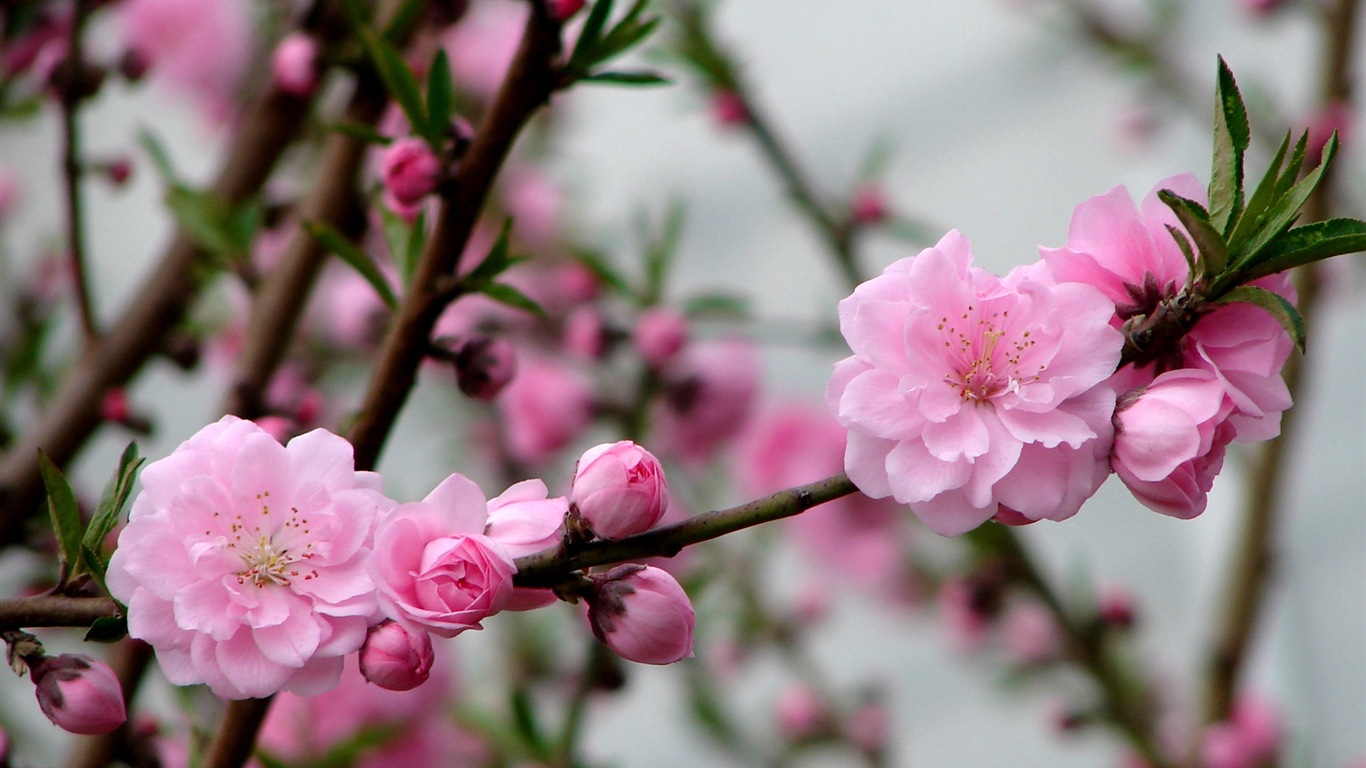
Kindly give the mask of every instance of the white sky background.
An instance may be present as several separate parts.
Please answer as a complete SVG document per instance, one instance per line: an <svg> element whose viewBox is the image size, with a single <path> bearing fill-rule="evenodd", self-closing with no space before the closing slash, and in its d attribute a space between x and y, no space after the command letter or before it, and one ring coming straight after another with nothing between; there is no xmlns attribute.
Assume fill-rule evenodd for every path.
<svg viewBox="0 0 1366 768"><path fill-rule="evenodd" d="M851 0L835 3L726 0L718 31L741 55L763 106L813 178L831 193L848 188L871 141L881 137L896 147L886 181L894 206L969 236L981 265L1000 271L1036 258L1038 245L1062 245L1073 206L1120 183L1141 196L1157 180L1182 171L1208 177L1208 110L1163 113L1163 126L1146 144L1124 137L1120 127L1149 97L1101 58L1042 21L1045 3L980 0L932 3ZM1321 319L1310 328L1311 386L1300 414L1302 438L1280 531L1278 580L1251 667L1252 686L1277 696L1296 740L1291 764L1335 768L1366 751L1366 491L1366 319L1361 264L1337 265ZM745 137L716 130L687 80L661 90L582 89L568 101L554 174L579 192L574 204L588 239L625 247L631 219L639 205L657 214L674 197L689 207L674 296L718 288L752 293L762 319L828 323L844 290L813 232L786 207L778 185ZM836 682L884 681L891 690L897 765L1089 767L1116 763L1113 741L1090 736L1064 742L1049 734L1048 714L1060 691L1036 687L1006 692L995 684L1002 667L954 655L929 616L894 612L854 595L812 636L812 645ZM1232 456L1203 518L1183 523L1145 511L1113 481L1071 521L1028 528L1028 539L1060 577L1082 568L1098 581L1125 583L1141 598L1143 650L1177 697L1189 697L1199 643L1211 625L1245 464ZM1216 52L1227 57L1255 110L1267 95L1287 116L1301 113L1312 100L1317 59L1305 13L1252 22L1228 0L1197 1L1174 49L1196 93L1211 93ZM625 695L589 710L588 754L625 766L726 765L690 727L668 719L681 705L669 669L639 669ZM132 188L115 196L94 181L89 192L95 281L104 318L125 303L159 254L168 230L152 169L140 161ZM120 88L91 111L85 126L90 154L132 151L135 126L153 123L187 174L204 175L215 165L213 142L177 102ZM59 233L54 120L47 119L0 135L0 166L23 169L26 203L4 245L18 262ZM143 442L143 454L158 457L215 415L217 389L156 367L135 396L173 412L158 440ZM429 413L444 401L417 397L385 457L391 490L426 487L450 470L430 459ZM770 390L815 395L822 390L833 357L772 344L764 354ZM762 726L781 679L771 664L762 663L732 684L751 721ZM127 437L105 434L85 454L77 474L105 477ZM864 254L867 272L915 251L913 246L875 237ZM1360 149L1341 159L1339 172L1363 197L1366 161ZM475 659L487 657L496 635L461 637ZM0 675L0 699L31 695L28 685ZM801 564L786 561L774 578L792 577ZM1139 3L1114 1L1113 6L1132 14Z"/></svg>

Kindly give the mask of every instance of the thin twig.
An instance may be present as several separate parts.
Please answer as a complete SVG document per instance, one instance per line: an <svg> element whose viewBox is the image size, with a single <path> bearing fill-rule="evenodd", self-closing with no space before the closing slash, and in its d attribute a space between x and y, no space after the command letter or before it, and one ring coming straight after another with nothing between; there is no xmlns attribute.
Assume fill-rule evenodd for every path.
<svg viewBox="0 0 1366 768"><path fill-rule="evenodd" d="M84 209L81 188L84 169L80 158L81 148L78 117L81 103L85 99L88 73L83 51L83 35L89 12L89 0L78 0L73 10L58 101L61 117L63 149L61 161L70 268L75 290L84 344L87 348L95 343L98 333L86 265Z"/></svg>
<svg viewBox="0 0 1366 768"><path fill-rule="evenodd" d="M23 598L0 598L0 630L33 627L89 627L96 619L119 616L119 605L110 597L69 597L46 595Z"/></svg>

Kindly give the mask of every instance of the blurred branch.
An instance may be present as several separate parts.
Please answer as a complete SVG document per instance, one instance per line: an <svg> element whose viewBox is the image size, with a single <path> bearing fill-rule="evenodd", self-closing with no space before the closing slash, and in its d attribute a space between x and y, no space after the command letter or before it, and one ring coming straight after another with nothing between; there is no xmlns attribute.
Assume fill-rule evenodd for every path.
<svg viewBox="0 0 1366 768"><path fill-rule="evenodd" d="M1262 445L1248 477L1248 501L1225 583L1226 596L1205 664L1203 723L1212 723L1227 719L1252 638L1263 610L1274 563L1273 542L1275 520L1289 469L1288 458L1305 392L1305 359L1294 352L1283 369L1283 376L1296 406L1282 413L1280 436ZM1353 38L1359 26L1360 0L1341 0L1325 10L1322 21L1325 40L1321 99L1323 107L1336 103L1352 103L1351 56L1361 54ZM1317 313L1321 270L1314 264L1296 270L1294 275L1299 298L1299 309L1308 324ZM1325 178L1306 203L1304 219L1311 222L1329 218L1334 214L1332 178Z"/></svg>
<svg viewBox="0 0 1366 768"><path fill-rule="evenodd" d="M60 69L60 85L57 101L61 115L63 196L66 210L68 256L76 295L84 346L88 347L96 341L98 332L86 268L85 227L81 188L83 172L78 117L81 102L86 98L94 72L86 66L83 47L83 35L90 9L89 0L78 0L74 5L67 44L67 56Z"/></svg>
<svg viewBox="0 0 1366 768"><path fill-rule="evenodd" d="M842 473L823 480L789 489L738 506L697 515L684 521L613 541L600 540L577 545L567 551L562 545L519 558L514 583L520 587L550 588L564 583L577 571L597 566L638 560L649 557L672 557L685 547L758 525L798 514L817 505L857 492L852 482Z"/></svg>

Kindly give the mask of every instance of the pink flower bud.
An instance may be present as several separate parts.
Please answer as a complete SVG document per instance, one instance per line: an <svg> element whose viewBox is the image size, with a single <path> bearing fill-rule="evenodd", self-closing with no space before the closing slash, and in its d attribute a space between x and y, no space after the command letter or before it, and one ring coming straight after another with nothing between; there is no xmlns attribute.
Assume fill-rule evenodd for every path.
<svg viewBox="0 0 1366 768"><path fill-rule="evenodd" d="M418 138L408 137L396 140L387 148L382 161L381 176L387 191L394 201L403 206L414 206L435 189L443 170L441 162L424 141Z"/></svg>
<svg viewBox="0 0 1366 768"><path fill-rule="evenodd" d="M115 673L104 663L80 654L63 654L56 657L48 657L32 666L32 674L40 707L49 720L68 732L87 735L109 733L127 720L121 687Z"/></svg>
<svg viewBox="0 0 1366 768"><path fill-rule="evenodd" d="M309 96L317 86L319 76L317 64L318 52L318 44L311 36L296 32L288 35L280 41L273 52L271 64L273 78L280 90L291 95L302 97Z"/></svg>
<svg viewBox="0 0 1366 768"><path fill-rule="evenodd" d="M1208 371L1193 369L1179 369L1164 373L1145 389L1122 398L1114 414L1115 436L1111 459L1112 468L1139 501L1153 510L1182 519L1188 519L1203 513L1207 503L1207 494L1222 466L1226 447L1236 434L1236 429L1227 420L1232 409L1223 384Z"/></svg>
<svg viewBox="0 0 1366 768"><path fill-rule="evenodd" d="M101 401L101 417L106 421L119 424L125 423L129 420L130 412L126 390L119 388L108 390Z"/></svg>
<svg viewBox="0 0 1366 768"><path fill-rule="evenodd" d="M585 4L585 0L551 0L548 4L551 13L557 21L564 22L573 16L581 10Z"/></svg>
<svg viewBox="0 0 1366 768"><path fill-rule="evenodd" d="M462 392L473 399L488 402L492 401L515 376L517 359L512 344L505 339L482 336L475 336L462 344L456 354L455 366L458 385Z"/></svg>
<svg viewBox="0 0 1366 768"><path fill-rule="evenodd" d="M121 186L125 184L130 180L133 168L131 160L126 157L120 157L108 162L104 167L105 172L110 182L117 186Z"/></svg>
<svg viewBox="0 0 1366 768"><path fill-rule="evenodd" d="M1098 610L1101 620L1109 626L1121 628L1130 628L1136 620L1136 612L1132 597L1127 590L1117 586L1112 586L1101 590L1098 599Z"/></svg>
<svg viewBox="0 0 1366 768"><path fill-rule="evenodd" d="M799 741L817 736L828 723L827 713L824 703L817 692L807 685L798 683L790 686L782 692L776 703L774 714L779 732L790 741Z"/></svg>
<svg viewBox="0 0 1366 768"><path fill-rule="evenodd" d="M568 351L578 356L588 359L599 359L606 353L608 341L608 335L598 309L592 306L583 306L576 309L566 318L563 333L563 344Z"/></svg>
<svg viewBox="0 0 1366 768"><path fill-rule="evenodd" d="M668 501L667 485L663 470L658 461L650 452L629 440L592 447L582 455L577 464L570 497L579 518L601 538L617 539L647 530L656 524L667 509Z"/></svg>
<svg viewBox="0 0 1366 768"><path fill-rule="evenodd" d="M617 567L603 574L592 576L593 588L588 597L588 618L594 635L614 652L627 660L649 664L669 664L692 655L695 613L687 595L675 579L664 570L650 566L632 564Z"/></svg>
<svg viewBox="0 0 1366 768"><path fill-rule="evenodd" d="M881 186L874 183L865 183L855 190L850 206L850 212L855 222L862 224L876 224L885 220L888 214L885 195Z"/></svg>
<svg viewBox="0 0 1366 768"><path fill-rule="evenodd" d="M1041 604L1032 602L1014 604L1003 617L1002 626L1006 650L1018 663L1025 665L1040 664L1056 657L1061 645L1057 624L1051 612Z"/></svg>
<svg viewBox="0 0 1366 768"><path fill-rule="evenodd" d="M433 647L428 633L418 630L412 632L400 624L391 620L386 621L370 629L360 652L359 662L361 672L367 681L387 690L404 691L415 688L428 680L434 660Z"/></svg>
<svg viewBox="0 0 1366 768"><path fill-rule="evenodd" d="M737 127L746 124L749 119L749 110L742 97L733 90L723 89L712 93L710 107L713 118L723 127Z"/></svg>
<svg viewBox="0 0 1366 768"><path fill-rule="evenodd" d="M849 717L845 725L846 735L850 742L865 752L872 754L879 753L886 749L890 729L889 714L885 706L879 703L870 703L861 708Z"/></svg>
<svg viewBox="0 0 1366 768"><path fill-rule="evenodd" d="M644 311L637 320L632 336L633 343L648 366L654 369L659 369L672 360L683 349L688 337L688 323L686 317L679 311L666 307L653 307Z"/></svg>

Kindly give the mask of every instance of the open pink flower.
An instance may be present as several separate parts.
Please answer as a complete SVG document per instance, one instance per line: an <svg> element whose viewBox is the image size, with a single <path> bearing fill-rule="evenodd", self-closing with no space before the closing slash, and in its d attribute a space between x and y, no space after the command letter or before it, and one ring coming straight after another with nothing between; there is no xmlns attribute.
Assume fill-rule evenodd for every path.
<svg viewBox="0 0 1366 768"><path fill-rule="evenodd" d="M376 517L393 503L379 493L380 479L373 473L355 471L350 443L321 429L296 437L284 446L253 423L227 415L193 435L167 457L148 465L141 474L142 486L109 567L107 579L111 594L128 605L129 634L151 644L167 677L178 686L206 682L216 694L228 698L264 697L286 689L310 696L333 687L341 670L342 656L361 648L368 626L378 619L374 586L366 569Z"/></svg>
<svg viewBox="0 0 1366 768"><path fill-rule="evenodd" d="M397 505L381 519L375 535L375 554L370 564L384 614L408 626L450 638L468 629L482 629L481 620L503 609L512 593L512 575L517 569L503 545L484 534L489 511L484 495L474 482L459 474L451 474L421 502Z"/></svg>
<svg viewBox="0 0 1366 768"><path fill-rule="evenodd" d="M849 433L845 471L864 493L875 498L891 496L906 504L935 532L953 536L979 526L1004 506L1030 520L1072 516L1107 476L1114 394L1103 383L1113 372L1120 356L1121 334L1109 325L1114 305L1092 287L1076 284L1053 285L1041 265L1018 268L1002 279L973 266L969 242L955 230L916 257L899 260L839 304L841 331L855 354L837 364L827 390L827 403Z"/></svg>
<svg viewBox="0 0 1366 768"><path fill-rule="evenodd" d="M1184 519L1195 517L1206 509L1207 494L1222 466L1226 447L1237 433L1227 419L1232 408L1221 383L1208 370L1180 369L1162 374L1149 386L1136 390L1122 398L1115 414L1116 432L1112 455L1112 466L1120 478L1140 502L1158 512Z"/></svg>
<svg viewBox="0 0 1366 768"><path fill-rule="evenodd" d="M1152 312L1158 302L1175 297L1185 286L1190 267L1166 226L1180 226L1173 212L1157 198L1157 190L1166 189L1201 203L1206 193L1193 176L1186 174L1161 180L1138 207L1123 186L1080 204L1073 214L1066 247L1040 250L1056 281L1088 284L1104 293L1115 304L1114 327ZM1236 410L1229 418L1240 442L1257 442L1278 435L1280 414L1292 403L1280 373L1293 345L1287 333L1270 314L1247 303L1219 305L1200 319L1172 354L1141 369L1126 365L1112 383L1119 394L1148 383L1167 370L1196 367L1211 372L1223 384ZM1293 301L1296 296L1286 275L1277 273L1252 283Z"/></svg>
<svg viewBox="0 0 1366 768"><path fill-rule="evenodd" d="M568 510L568 499L564 496L548 497L548 488L541 479L530 479L516 483L488 502L488 518L484 534L501 544L511 557L519 557L543 550L560 542L564 534L564 520ZM531 610L555 603L558 599L552 590L533 588L515 588L504 609L511 611Z"/></svg>

